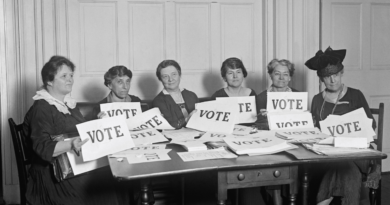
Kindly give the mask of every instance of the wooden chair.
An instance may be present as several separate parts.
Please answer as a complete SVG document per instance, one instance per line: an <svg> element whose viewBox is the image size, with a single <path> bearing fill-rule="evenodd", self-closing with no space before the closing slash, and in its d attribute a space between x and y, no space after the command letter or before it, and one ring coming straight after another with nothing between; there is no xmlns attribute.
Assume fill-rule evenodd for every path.
<svg viewBox="0 0 390 205"><path fill-rule="evenodd" d="M377 148L378 151L382 151L383 141L383 135L384 107L384 103L380 103L378 108L370 108L370 110L373 115L378 115L377 125L377 139L375 139L373 143L376 144ZM370 188L370 192L369 194L370 200L370 204L373 205L381 205L381 180L379 180L379 185L378 189L376 189ZM382 165L382 160L378 160L374 162L379 165L380 169Z"/></svg>
<svg viewBox="0 0 390 205"><path fill-rule="evenodd" d="M22 205L26 205L26 198L25 196L27 185L28 169L31 164L31 153L27 147L26 138L23 133L23 129L22 124L16 125L12 118L9 118L9 124L13 141L16 159L17 160L17 164L19 179L20 193L21 201L20 201Z"/></svg>

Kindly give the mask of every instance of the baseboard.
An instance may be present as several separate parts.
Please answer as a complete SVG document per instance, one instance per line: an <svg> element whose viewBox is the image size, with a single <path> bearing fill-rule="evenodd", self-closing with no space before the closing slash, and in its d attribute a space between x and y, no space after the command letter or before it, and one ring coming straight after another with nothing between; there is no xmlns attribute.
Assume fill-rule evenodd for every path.
<svg viewBox="0 0 390 205"><path fill-rule="evenodd" d="M382 172L381 175L390 175L390 171L385 171L387 172Z"/></svg>

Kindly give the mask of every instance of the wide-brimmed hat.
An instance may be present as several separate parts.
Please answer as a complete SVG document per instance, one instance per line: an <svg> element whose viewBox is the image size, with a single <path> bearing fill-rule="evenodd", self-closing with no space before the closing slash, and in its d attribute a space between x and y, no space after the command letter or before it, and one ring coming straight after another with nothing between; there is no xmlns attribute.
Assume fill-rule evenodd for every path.
<svg viewBox="0 0 390 205"><path fill-rule="evenodd" d="M305 64L308 68L312 70L316 70L319 77L325 77L330 76L337 73L341 71L344 67L342 63L345 57L346 53L346 49L337 50L333 50L330 46L324 52L321 50L317 51L316 55L308 60L307 60Z"/></svg>

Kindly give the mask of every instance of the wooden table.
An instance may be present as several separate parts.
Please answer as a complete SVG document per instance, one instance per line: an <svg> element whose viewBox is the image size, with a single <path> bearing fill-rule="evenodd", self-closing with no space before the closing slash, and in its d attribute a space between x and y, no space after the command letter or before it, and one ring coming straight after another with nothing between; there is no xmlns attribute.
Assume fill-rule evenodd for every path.
<svg viewBox="0 0 390 205"><path fill-rule="evenodd" d="M150 189L149 185L151 180L155 177L160 177L207 171L216 171L218 179L218 205L224 205L227 198L227 190L230 189L274 185L280 185L289 184L289 203L292 205L296 204L296 197L298 190L298 165L305 164L327 162L336 162L360 159L382 159L388 156L382 153L376 152L357 154L346 156L318 156L318 158L313 158L314 154L300 147L301 160L299 160L292 156L283 152L277 154L251 157L243 156L233 159L220 159L185 162L178 156L176 152L183 152L185 151L181 146L168 144L166 149L173 149L168 153L172 160L148 163L134 164L129 164L125 158L122 162L118 162L115 158L109 158L109 163L114 177L120 180L141 180L141 201L143 205L149 205L149 197ZM308 174L306 169L302 179L303 193L303 204L307 204L307 200ZM306 154L311 157L305 158Z"/></svg>

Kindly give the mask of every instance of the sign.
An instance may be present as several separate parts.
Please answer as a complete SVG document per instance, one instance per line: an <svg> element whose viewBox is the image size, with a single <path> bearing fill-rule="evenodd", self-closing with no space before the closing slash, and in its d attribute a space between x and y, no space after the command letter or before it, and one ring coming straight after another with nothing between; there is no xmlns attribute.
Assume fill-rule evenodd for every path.
<svg viewBox="0 0 390 205"><path fill-rule="evenodd" d="M127 125L130 131L131 130L139 130L152 128L157 129L174 129L161 114L160 110L157 108L152 108L154 109L149 109L149 110L133 117L128 120L127 121Z"/></svg>
<svg viewBox="0 0 390 205"><path fill-rule="evenodd" d="M310 112L272 112L274 113L269 113L267 114L268 122L270 130L278 130L289 129L310 128L314 128L314 126L312 116Z"/></svg>
<svg viewBox="0 0 390 205"><path fill-rule="evenodd" d="M356 137L350 138L352 137L335 137L334 140L334 145L335 147L348 148L368 148L367 138Z"/></svg>
<svg viewBox="0 0 390 205"><path fill-rule="evenodd" d="M237 104L233 101L224 101L223 103L219 101L207 101L209 102L197 103L196 106L196 113L195 111L187 124L187 127L203 131L217 132L220 133L232 133L234 128L234 124L236 123L238 116Z"/></svg>
<svg viewBox="0 0 390 205"><path fill-rule="evenodd" d="M128 129L126 123L124 116L116 116L116 117L94 120L83 123L76 125L78 131L80 135L81 140L89 139L82 147L83 156L83 160L86 161L94 160L110 154L134 147L134 143L131 137Z"/></svg>
<svg viewBox="0 0 390 205"><path fill-rule="evenodd" d="M219 133L205 132L207 133L203 134L201 138L200 139L200 140L205 141L212 142L223 141L224 138L229 137L235 137L234 135L230 134Z"/></svg>
<svg viewBox="0 0 390 205"><path fill-rule="evenodd" d="M291 111L306 111L308 108L308 93L306 92L267 92L267 109L268 113L272 112Z"/></svg>
<svg viewBox="0 0 390 205"><path fill-rule="evenodd" d="M113 103L110 103L100 104L101 111L104 111L108 117L118 116L123 115L128 119L133 117L137 115L138 114L142 113L140 102L117 102Z"/></svg>
<svg viewBox="0 0 390 205"><path fill-rule="evenodd" d="M241 123L252 123L256 121L257 119L257 112L255 96L249 96L247 97L230 97L216 98L216 102L217 101L224 103L228 101L234 101L237 105L238 114L238 118L236 122L236 124Z"/></svg>
<svg viewBox="0 0 390 205"><path fill-rule="evenodd" d="M166 146L165 144L161 144L156 145L150 145L136 146L126 150L112 154L111 153L110 157L125 157L129 154L140 153L144 153L153 152L157 150L164 150Z"/></svg>
<svg viewBox="0 0 390 205"><path fill-rule="evenodd" d="M166 149L162 150L155 150L150 152L134 153L130 154L130 153L126 155L126 158L129 164L133 164L149 162L153 162L170 160L171 159L168 154L169 151L172 151L169 149Z"/></svg>
<svg viewBox="0 0 390 205"><path fill-rule="evenodd" d="M330 115L324 120L320 122L321 131L326 134L333 136L344 136L353 134L357 137L362 137L367 138L368 143L369 142L373 141L373 137L375 136L375 132L372 128L372 119L368 118L363 108L359 108L359 109L346 114L340 116L336 115Z"/></svg>
<svg viewBox="0 0 390 205"><path fill-rule="evenodd" d="M256 128L245 126L240 125L236 125L234 126L233 135L236 135L241 136L248 135L253 132L256 132L257 130Z"/></svg>
<svg viewBox="0 0 390 205"><path fill-rule="evenodd" d="M156 129L152 128L153 129L148 129L137 131L132 131L131 133L131 137L136 145L144 145L161 142L165 142L168 141L167 138L165 138L163 134L162 134L158 131Z"/></svg>

